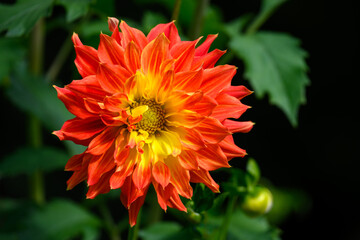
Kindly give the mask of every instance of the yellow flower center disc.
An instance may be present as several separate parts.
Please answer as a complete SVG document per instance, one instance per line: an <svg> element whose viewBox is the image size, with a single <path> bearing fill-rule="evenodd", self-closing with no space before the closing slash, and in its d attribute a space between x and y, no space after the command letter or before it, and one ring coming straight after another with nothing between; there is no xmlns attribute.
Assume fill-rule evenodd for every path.
<svg viewBox="0 0 360 240"><path fill-rule="evenodd" d="M160 104L159 104L153 99L147 99L142 98L140 101L133 104L133 107L141 106L145 105L148 106L148 110L142 114L142 120L136 124L137 129L140 129L146 131L150 134L156 133L155 132L155 131L163 129L165 121L165 111Z"/></svg>

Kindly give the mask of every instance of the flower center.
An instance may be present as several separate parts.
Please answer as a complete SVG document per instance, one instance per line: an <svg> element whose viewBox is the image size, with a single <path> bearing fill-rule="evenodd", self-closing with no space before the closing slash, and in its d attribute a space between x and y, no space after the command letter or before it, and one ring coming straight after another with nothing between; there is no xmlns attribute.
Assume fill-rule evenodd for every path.
<svg viewBox="0 0 360 240"><path fill-rule="evenodd" d="M154 131L160 130L164 128L165 118L165 111L160 104L159 104L153 99L146 99L142 98L137 102L133 104L133 107L143 106L144 105L148 106L148 110L142 114L142 120L136 124L137 129L140 129L146 131L150 134L152 134L156 132Z"/></svg>

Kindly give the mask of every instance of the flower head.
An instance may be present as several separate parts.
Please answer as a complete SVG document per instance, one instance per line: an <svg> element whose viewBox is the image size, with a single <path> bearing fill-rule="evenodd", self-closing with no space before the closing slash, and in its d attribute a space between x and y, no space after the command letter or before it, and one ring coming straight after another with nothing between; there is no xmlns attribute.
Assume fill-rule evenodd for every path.
<svg viewBox="0 0 360 240"><path fill-rule="evenodd" d="M116 18L109 18L108 25L113 35L100 34L100 42L98 50L82 44L76 33L72 38L77 56L75 63L83 79L74 81L63 88L55 87L59 98L76 117L65 122L62 129L54 132L61 140L68 140L87 146L86 151L69 159L65 169L74 172L67 183L69 189L86 180L89 187L86 198L93 198L97 195L121 187L121 201L129 211L130 224L135 225L138 212L144 201L148 188L152 184L157 194L159 205L165 210L169 207L187 211L179 196L191 198L193 192L190 182L203 183L213 191L218 193L219 187L208 172L223 167L229 167L228 161L235 157L243 157L247 152L235 145L231 134L235 132L248 132L253 126L252 122L238 122L227 118L238 118L249 108L239 100L252 92L242 86L230 86L237 67L229 65L214 66L217 61L225 52L216 49L208 53L211 44L218 35L209 35L202 44L198 46L199 39L194 41L181 41L175 23L160 24L153 28L147 36L140 31L127 25L123 20L120 24L121 33L118 28L119 22Z"/></svg>

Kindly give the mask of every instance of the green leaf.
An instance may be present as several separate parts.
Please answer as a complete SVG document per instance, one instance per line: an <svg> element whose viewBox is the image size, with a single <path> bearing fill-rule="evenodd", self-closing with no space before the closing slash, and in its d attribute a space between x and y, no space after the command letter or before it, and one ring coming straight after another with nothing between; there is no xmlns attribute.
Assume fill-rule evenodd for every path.
<svg viewBox="0 0 360 240"><path fill-rule="evenodd" d="M21 61L21 60L25 55L25 49L18 39L0 38L0 53L1 51L0 58L0 85L1 85L4 78L10 74L11 70L13 70L15 63Z"/></svg>
<svg viewBox="0 0 360 240"><path fill-rule="evenodd" d="M0 32L7 30L6 36L10 37L20 36L29 32L38 20L42 17L48 16L50 12L53 0L19 0L14 4L10 5L4 4L0 4Z"/></svg>
<svg viewBox="0 0 360 240"><path fill-rule="evenodd" d="M35 212L29 217L27 222L28 226L27 230L23 234L24 239L30 239L45 240L49 239L58 240L72 239L80 234L84 235L88 239L92 239L88 236L90 232L93 240L99 233L100 220L96 217L88 212L84 209L72 202L64 200L55 200L36 212Z"/></svg>
<svg viewBox="0 0 360 240"><path fill-rule="evenodd" d="M250 158L247 164L246 168L248 173L254 178L254 182L257 183L259 181L261 174L260 169L258 165L254 159Z"/></svg>
<svg viewBox="0 0 360 240"><path fill-rule="evenodd" d="M272 227L264 217L249 217L241 211L237 210L232 215L228 230L227 239L230 240L280 240L280 230ZM218 235L218 230L221 225L223 221L223 218L218 216L209 216L207 224L203 226L199 227L199 230L209 236L209 239L217 239Z"/></svg>
<svg viewBox="0 0 360 240"><path fill-rule="evenodd" d="M67 22L71 22L87 14L88 10L89 10L89 6L92 1L93 0L59 0L56 2L60 5L64 6L66 10L66 20Z"/></svg>
<svg viewBox="0 0 360 240"><path fill-rule="evenodd" d="M181 231L182 227L178 223L174 222L160 222L153 224L145 229L139 231L139 235L142 239L147 240L157 240L170 239L171 236Z"/></svg>
<svg viewBox="0 0 360 240"><path fill-rule="evenodd" d="M208 188L204 185L204 184L200 183L196 185L193 196L194 205L194 209L195 211L201 213L199 212L205 211L209 209L213 206L214 202L215 194Z"/></svg>
<svg viewBox="0 0 360 240"><path fill-rule="evenodd" d="M261 7L260 14L268 14L273 11L285 2L288 0L263 0L262 3Z"/></svg>
<svg viewBox="0 0 360 240"><path fill-rule="evenodd" d="M37 170L48 171L59 169L63 169L68 159L68 155L63 151L59 149L48 147L38 148L40 149L30 148L21 148L17 150L11 154L3 158L0 164L0 175L5 176L13 176L21 174L29 174L33 173Z"/></svg>
<svg viewBox="0 0 360 240"><path fill-rule="evenodd" d="M308 55L300 46L299 40L287 34L270 32L259 32L254 34L244 35L239 34L232 39L230 43L230 47L235 53L239 57L245 62L245 76L250 82L255 91L256 96L261 97L268 93L270 102L281 108L291 122L293 126L297 125L298 110L300 105L305 103L306 99L305 94L305 87L309 84L309 80L306 74L308 68L304 59Z"/></svg>
<svg viewBox="0 0 360 240"><path fill-rule="evenodd" d="M16 66L17 70L14 76L11 77L11 86L7 89L6 93L12 102L18 106L21 109L38 117L49 130L59 129L65 121L73 117L73 115L69 113L61 101L57 97L56 90L45 82L42 77L35 77L28 73L25 66L20 64Z"/></svg>

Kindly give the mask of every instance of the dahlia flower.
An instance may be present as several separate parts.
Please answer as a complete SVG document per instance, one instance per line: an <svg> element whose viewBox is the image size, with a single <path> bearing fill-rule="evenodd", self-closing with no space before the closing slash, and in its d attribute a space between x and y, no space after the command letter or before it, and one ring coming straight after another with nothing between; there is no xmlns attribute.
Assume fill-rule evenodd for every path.
<svg viewBox="0 0 360 240"><path fill-rule="evenodd" d="M121 189L120 200L129 212L129 221L131 226L135 225L139 209L143 204L148 188L152 185L156 192L159 205L166 211L167 207L175 208L183 211L187 210L179 197L191 198L193 193L190 183L202 183L215 192L219 192L219 186L210 176L209 171L224 167L230 167L228 161L235 157L243 157L247 152L234 144L232 133L249 131L254 124L249 121L234 121L227 118L238 118L249 108L239 101L252 92L243 86L231 86L231 81L236 72L236 67L229 65L214 66L217 61L225 52L217 49L207 52L217 35L210 35L198 46L200 38L194 41L181 41L174 22L156 25L147 35L121 21L119 30L119 21L115 18L109 18L108 23L112 36L101 34L98 50L82 44L77 34L73 34L72 39L76 53L75 65L83 79L74 81L62 88L56 87L58 97L75 117L65 122L61 129L53 132L61 140L69 140L88 147L83 153L71 157L66 165L65 170L74 172L67 182L68 190L83 181L87 181L88 188L87 197L91 199L100 194L108 192L112 189Z"/></svg>

